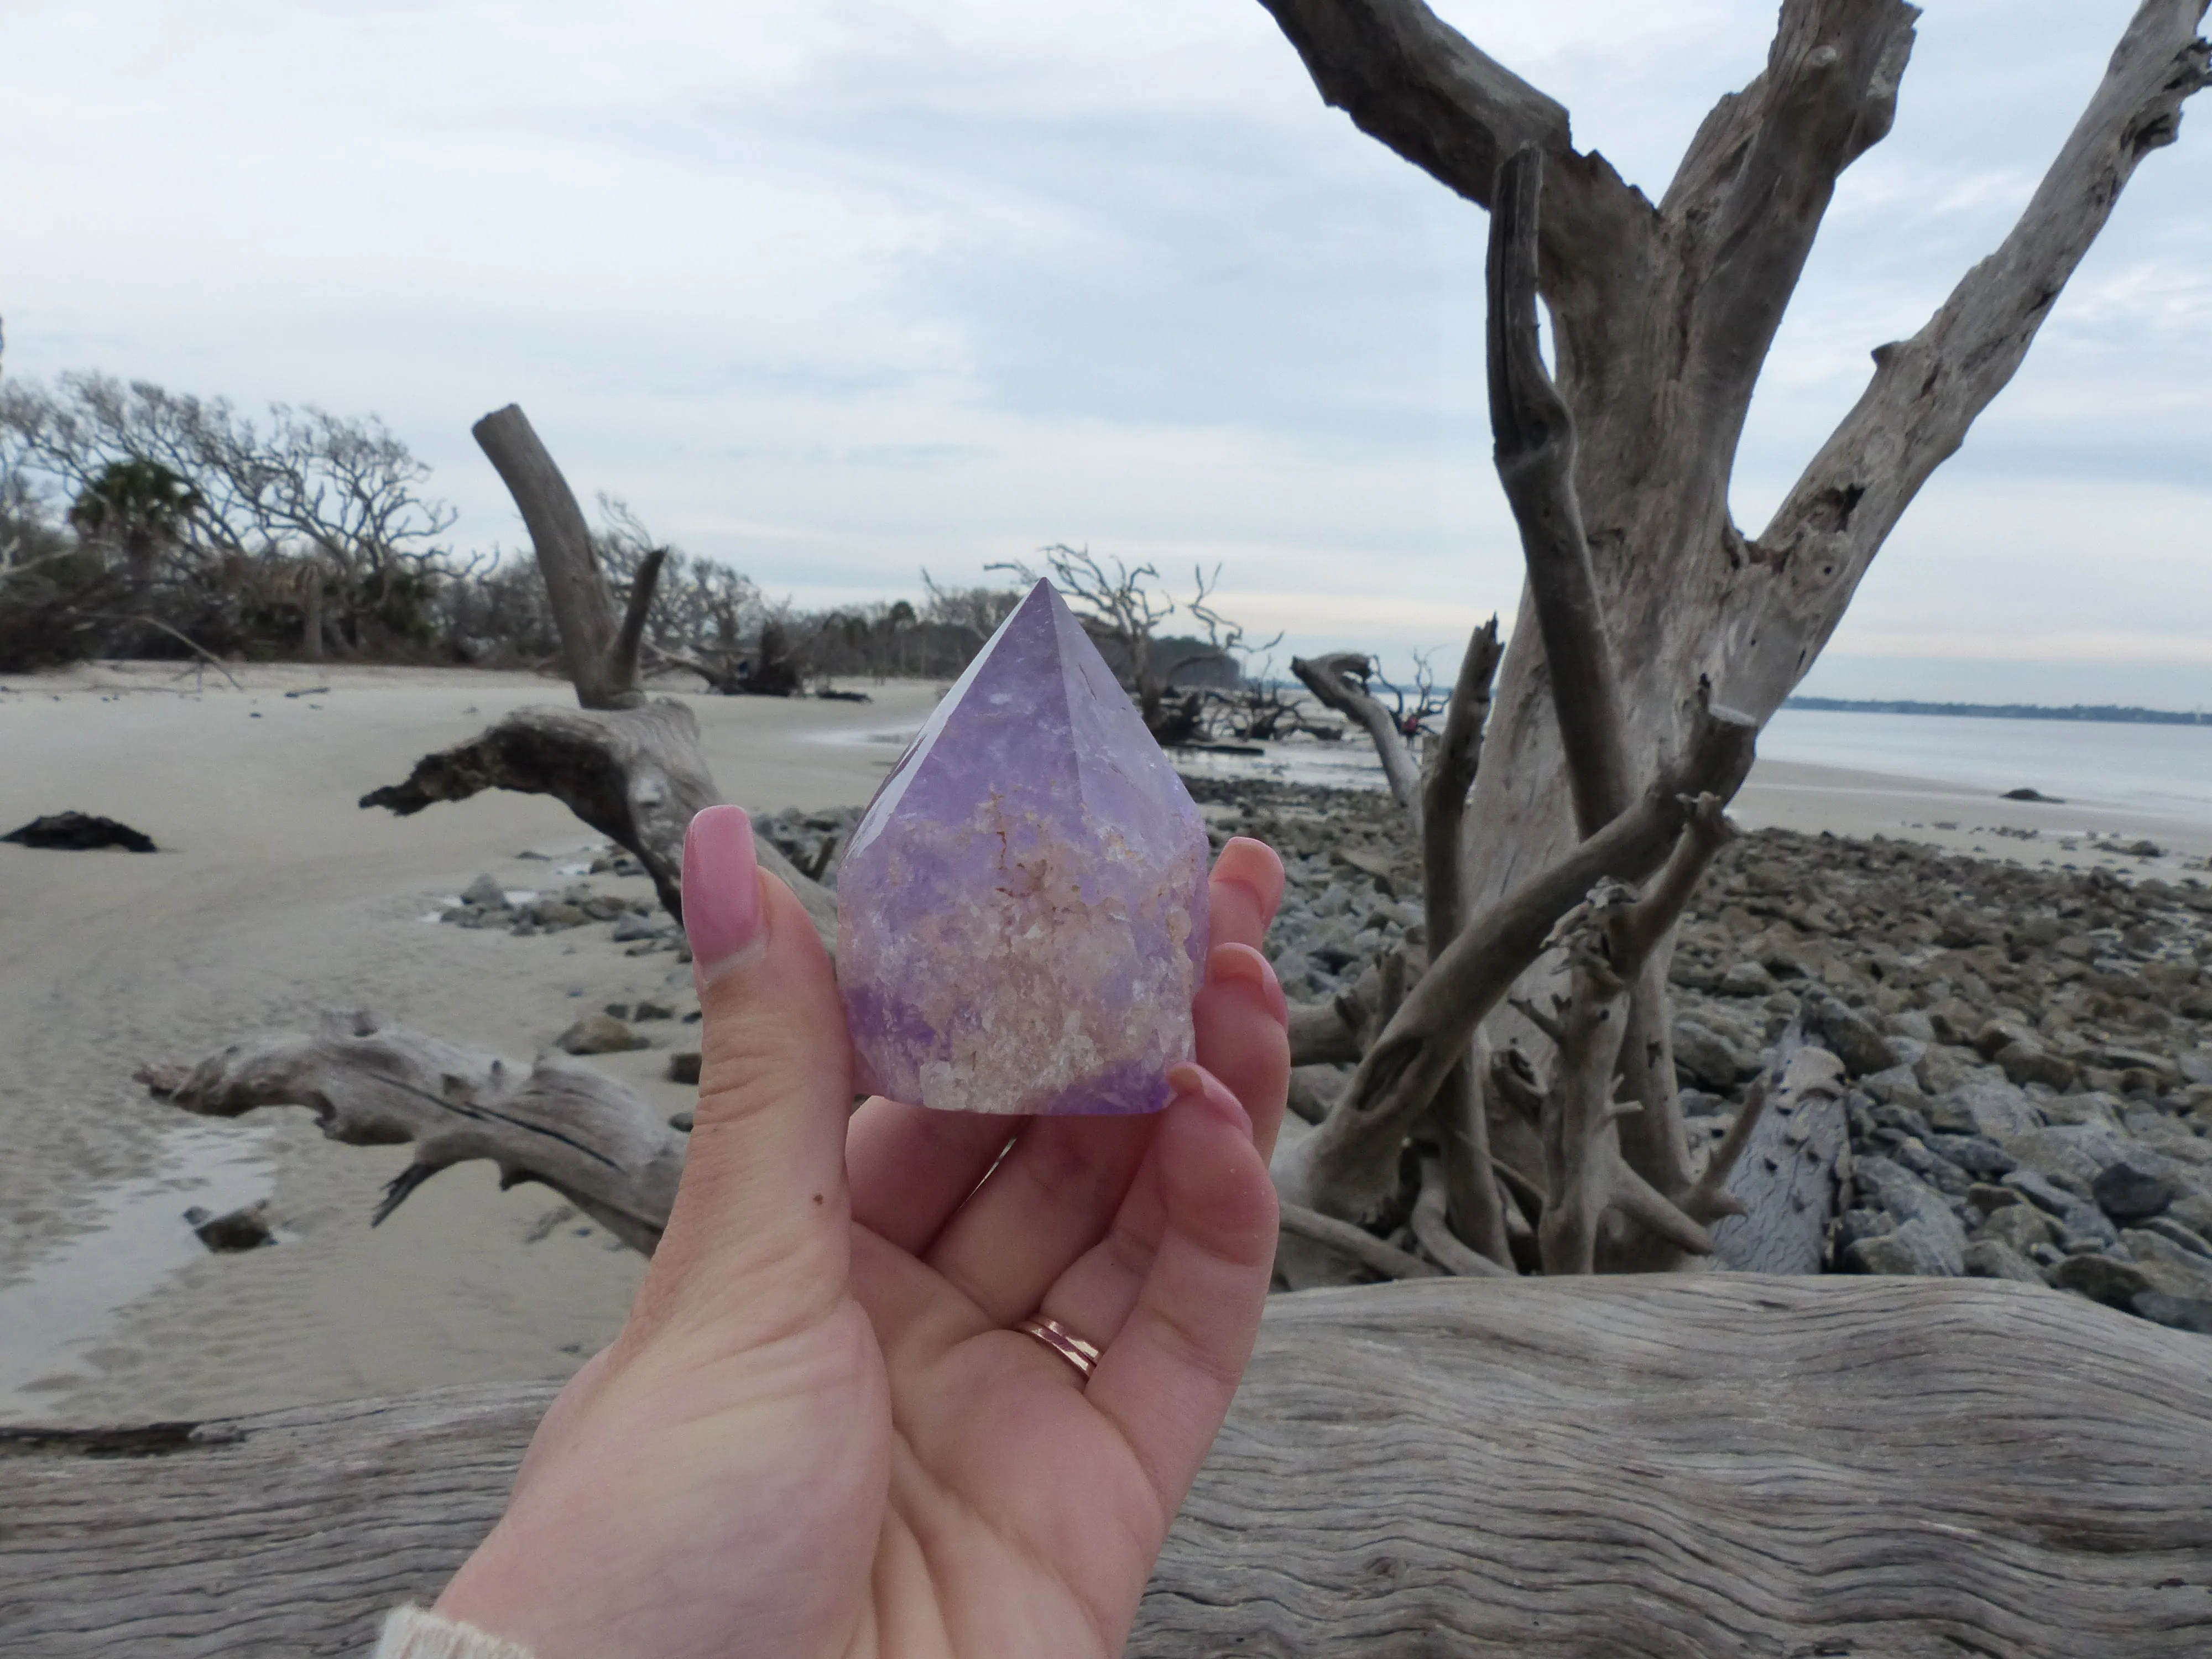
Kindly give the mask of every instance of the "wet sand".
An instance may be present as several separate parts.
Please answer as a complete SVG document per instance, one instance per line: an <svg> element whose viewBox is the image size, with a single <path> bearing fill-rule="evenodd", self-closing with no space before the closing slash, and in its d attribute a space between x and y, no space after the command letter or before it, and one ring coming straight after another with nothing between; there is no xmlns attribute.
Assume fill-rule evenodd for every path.
<svg viewBox="0 0 2212 1659"><path fill-rule="evenodd" d="M294 665L238 671L246 690L151 665L16 679L0 690L0 830L68 808L116 817L154 836L159 854L60 854L0 845L0 1421L88 1423L195 1417L471 1381L564 1375L617 1330L643 1263L539 1187L500 1194L489 1165L443 1173L374 1231L367 1218L409 1152L327 1144L304 1110L266 1109L233 1123L191 1118L150 1097L131 1079L142 1061L196 1060L237 1034L306 1027L323 1008L365 1006L454 1041L527 1060L582 1012L650 994L681 998L689 976L667 954L629 957L601 927L524 939L430 924L438 903L485 872L509 888L545 889L559 865L599 840L552 800L496 793L401 820L354 803L516 705L570 701L564 684L523 674ZM2212 852L2212 829L1995 799L1923 781L1763 762L1737 804L1745 822L1848 834L1910 835L1964 850L2170 874ZM726 794L760 811L864 801L938 693L930 684L891 684L870 704L694 697L708 759ZM265 1196L278 1245L221 1257L202 1249L181 1218L195 1204L217 1211ZM692 1046L696 1027L652 1024L653 1048L597 1060L673 1112L690 1091L661 1080L669 1048ZM2058 838L2082 829L2159 840L2173 855L2150 863ZM1374 769L1349 743L1322 758L1342 783Z"/></svg>

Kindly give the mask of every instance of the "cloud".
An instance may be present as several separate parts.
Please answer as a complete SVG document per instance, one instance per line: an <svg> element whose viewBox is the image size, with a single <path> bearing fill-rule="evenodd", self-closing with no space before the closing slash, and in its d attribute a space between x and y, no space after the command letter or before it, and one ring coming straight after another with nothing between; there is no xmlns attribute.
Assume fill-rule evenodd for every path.
<svg viewBox="0 0 2212 1659"><path fill-rule="evenodd" d="M185 12L148 0L79 0L67 7L0 3L9 48L0 60L0 295L15 374L94 367L204 392L381 413L431 462L475 540L520 540L511 508L466 435L484 410L520 400L580 489L623 495L659 533L750 570L769 590L841 602L915 590L921 565L950 580L1064 539L1178 570L1216 562L1257 629L1290 629L1296 648L1453 649L1472 619L1515 606L1518 550L1489 468L1481 358L1482 216L1328 111L1261 5L1133 0L1097 13L1010 0L638 0L620 9L575 0L208 0ZM2145 165L2018 379L1905 520L1834 648L1865 639L2212 634L2202 525L2212 479L2212 104ZM1871 346L1911 331L2008 228L2101 71L2130 0L1948 0L1925 15L1893 134L1846 173L1753 409L1735 494L1753 529L1866 384ZM1583 1L1568 7L1441 0L1445 17L1574 110L1577 133L1656 198L1704 112L1763 64L1772 0Z"/></svg>

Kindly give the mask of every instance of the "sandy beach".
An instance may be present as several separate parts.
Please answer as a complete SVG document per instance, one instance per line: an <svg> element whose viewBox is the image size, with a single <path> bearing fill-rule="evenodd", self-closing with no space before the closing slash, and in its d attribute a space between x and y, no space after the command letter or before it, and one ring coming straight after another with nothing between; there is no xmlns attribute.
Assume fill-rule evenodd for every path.
<svg viewBox="0 0 2212 1659"><path fill-rule="evenodd" d="M617 1330L643 1263L539 1187L499 1194L488 1165L441 1175L374 1231L368 1217L408 1151L326 1144L305 1111L265 1110L234 1123L188 1117L132 1083L141 1062L193 1060L239 1034L305 1027L325 1007L368 1007L449 1039L527 1060L580 1014L647 995L685 999L689 975L667 954L627 956L599 927L526 938L434 925L439 904L483 872L511 889L541 890L597 837L552 800L496 793L403 820L355 806L358 797L520 703L568 702L565 684L522 674L298 665L237 670L246 689L150 664L15 680L0 691L0 830L65 808L116 817L155 837L160 854L0 853L0 1421L85 1423L186 1418L464 1382L566 1374ZM2212 826L2009 801L1929 781L1764 762L1737 804L1747 823L1923 838L1956 850L2174 874L2212 853ZM864 801L936 696L932 685L892 683L869 704L695 697L708 757L726 795L759 811ZM206 1252L181 1218L189 1206L220 1210L266 1197L279 1245L228 1256ZM669 1049L693 1045L696 1027L643 1025L654 1047L596 1060L678 1111L690 1091L662 1079ZM2081 837L2156 838L2166 855L2144 861Z"/></svg>
<svg viewBox="0 0 2212 1659"><path fill-rule="evenodd" d="M524 939L425 924L438 902L485 872L514 889L545 886L559 861L600 840L550 799L499 793L403 819L355 806L359 796L516 705L570 700L566 684L527 675L293 666L237 671L249 689L175 687L173 665L15 680L0 699L0 817L6 828L66 808L115 817L154 836L160 854L0 850L0 1422L176 1418L572 1369L617 1329L642 1263L540 1187L499 1193L489 1164L448 1171L372 1232L368 1217L408 1150L331 1146L302 1111L266 1110L234 1123L187 1117L131 1082L142 1061L196 1060L237 1034L306 1027L324 1007L373 1007L404 1024L526 1060L581 1012L690 982L670 955L629 958L598 929ZM911 730L935 697L929 685L883 687L872 704L698 697L706 752L726 793L758 808L865 800L900 745L871 734ZM281 1245L226 1257L209 1255L180 1219L191 1205L219 1210L267 1194ZM679 1110L690 1091L661 1080L669 1047L696 1046L695 1028L659 1025L654 1048L597 1060Z"/></svg>

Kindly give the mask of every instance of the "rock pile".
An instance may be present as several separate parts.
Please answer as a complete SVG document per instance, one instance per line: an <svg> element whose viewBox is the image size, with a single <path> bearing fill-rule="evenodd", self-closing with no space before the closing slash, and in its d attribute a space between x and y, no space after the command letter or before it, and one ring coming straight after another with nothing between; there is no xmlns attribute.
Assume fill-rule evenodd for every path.
<svg viewBox="0 0 2212 1659"><path fill-rule="evenodd" d="M1950 856L1913 843L1758 831L1723 852L1685 920L1674 962L1674 1053L1693 1133L1717 1141L1784 1030L1796 1021L1846 1065L1856 1199L1835 1228L1830 1266L1836 1271L1990 1276L2040 1281L2167 1324L2212 1333L2212 888ZM1418 868L1400 811L1386 797L1301 786L1192 779L1216 836L1255 834L1281 849L1290 882L1269 946L1289 995L1312 1000L1350 989L1370 960L1395 944L1422 947Z"/></svg>
<svg viewBox="0 0 2212 1659"><path fill-rule="evenodd" d="M439 918L446 923L469 928L498 927L523 937L612 921L612 940L630 945L633 956L681 949L680 930L650 893L619 895L595 889L586 882L575 882L556 893L519 892L512 896L491 874L478 875ZM591 873L642 878L643 868L626 854L601 854L590 864Z"/></svg>

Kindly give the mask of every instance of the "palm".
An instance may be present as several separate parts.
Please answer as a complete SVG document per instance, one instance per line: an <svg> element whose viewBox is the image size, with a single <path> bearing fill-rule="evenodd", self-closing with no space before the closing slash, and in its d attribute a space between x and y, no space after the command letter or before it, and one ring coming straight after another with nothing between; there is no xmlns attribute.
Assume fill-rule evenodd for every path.
<svg viewBox="0 0 2212 1659"><path fill-rule="evenodd" d="M1234 846L1215 873L1212 972L1195 1006L1206 1099L1144 1119L992 1120L868 1101L836 1139L842 1068L820 1063L762 1088L765 1055L717 1012L724 988L709 987L703 1085L690 1162L665 1238L622 1339L574 1381L541 1425L507 1519L448 1590L441 1607L530 1640L540 1659L585 1655L1117 1653L1157 1550L1220 1420L1252 1339L1273 1249L1273 1209L1263 1160L1279 1123L1288 1066L1277 994L1241 976L1279 895L1279 870L1264 848ZM1086 1388L1066 1362L1008 1326L1035 1311L1059 1319L1106 1349ZM813 1111L771 1124L753 1100L794 1088L817 1097ZM647 1596L577 1597L578 1579L651 1583ZM825 964L810 1009L784 1010L783 1021L835 1018Z"/></svg>

